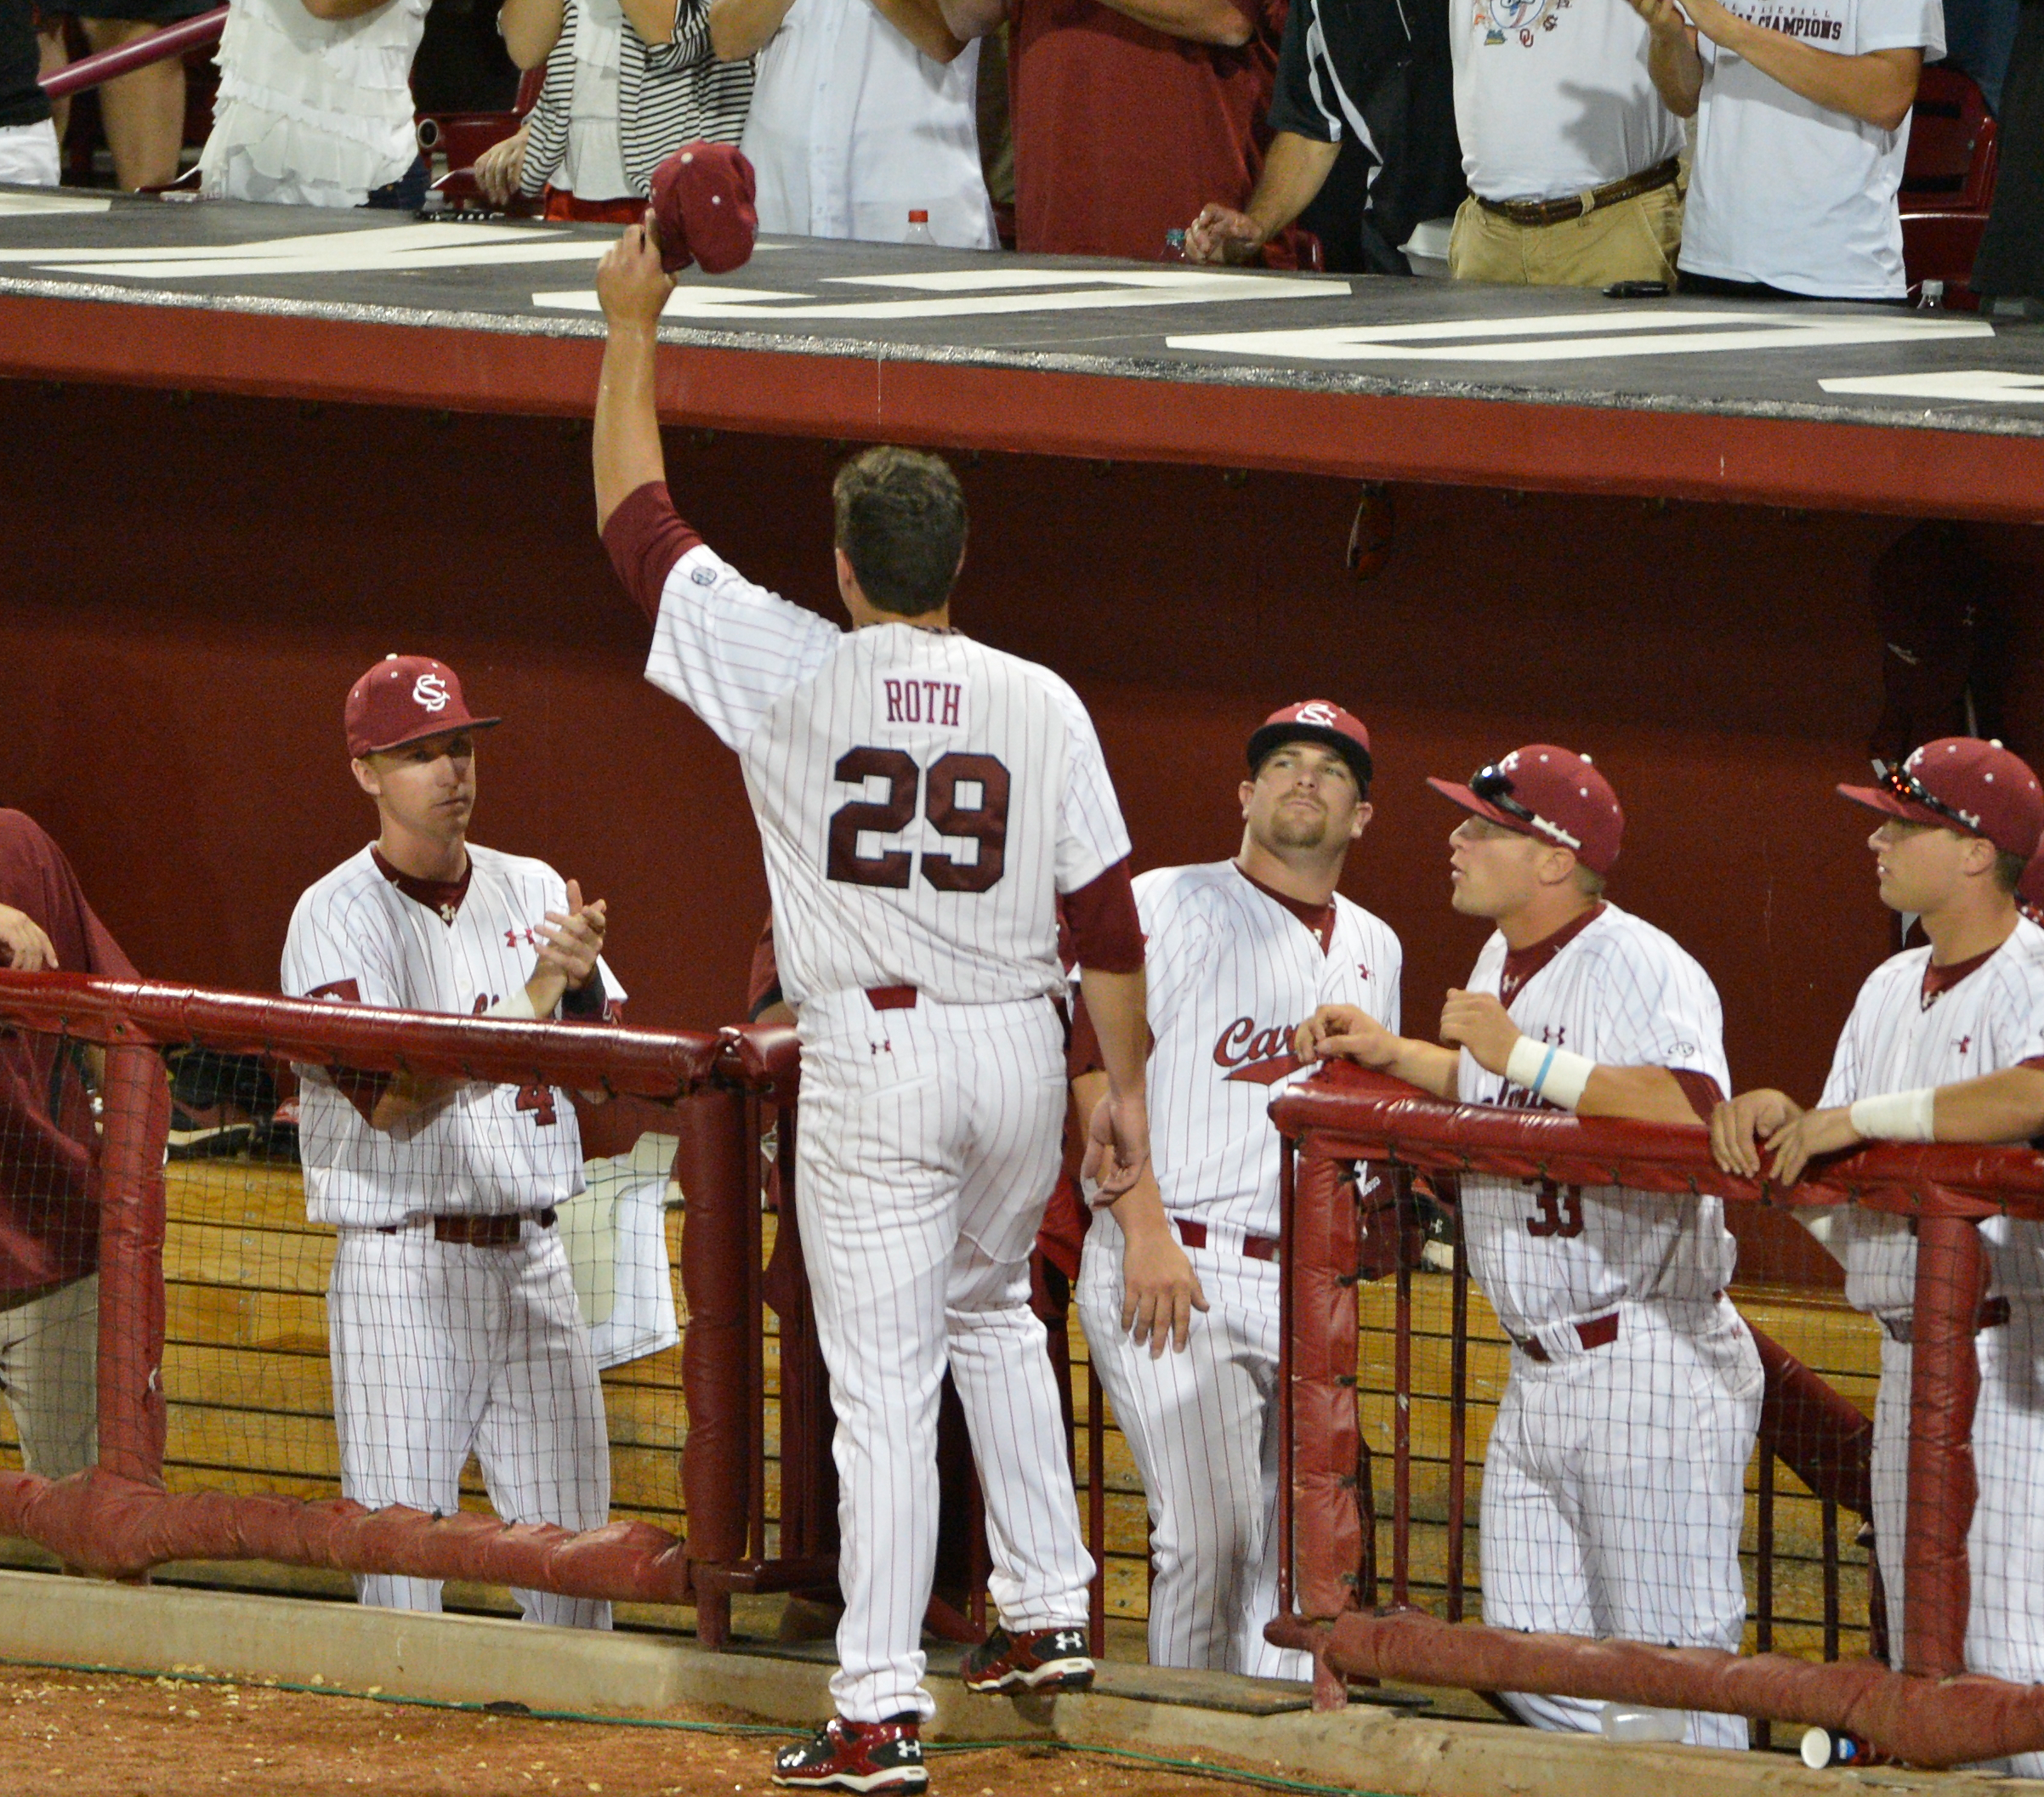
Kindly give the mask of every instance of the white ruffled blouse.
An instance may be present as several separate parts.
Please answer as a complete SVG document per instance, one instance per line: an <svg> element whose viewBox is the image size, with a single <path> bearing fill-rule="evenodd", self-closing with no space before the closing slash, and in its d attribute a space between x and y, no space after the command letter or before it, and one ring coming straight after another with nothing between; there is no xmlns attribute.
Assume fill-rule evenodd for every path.
<svg viewBox="0 0 2044 1797"><path fill-rule="evenodd" d="M417 155L410 76L431 0L393 0L373 13L333 23L315 19L298 0L230 0L231 9L215 60L222 72L213 128L201 156L202 192L209 197L332 207L358 207L371 190L402 178Z"/></svg>

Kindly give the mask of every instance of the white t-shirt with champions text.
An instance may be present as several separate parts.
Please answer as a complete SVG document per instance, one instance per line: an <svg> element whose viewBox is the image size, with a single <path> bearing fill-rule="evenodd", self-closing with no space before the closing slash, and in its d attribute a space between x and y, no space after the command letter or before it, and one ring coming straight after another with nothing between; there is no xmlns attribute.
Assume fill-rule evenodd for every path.
<svg viewBox="0 0 2044 1797"><path fill-rule="evenodd" d="M1793 292L1853 298L1893 299L1906 297L1898 196L1907 150L1909 122L1889 132L1800 97L1738 54L1699 38L1705 70L1679 268L1686 271L1729 280L1758 281ZM1919 47L1930 63L1945 54L1942 0L1727 0L1735 14L1842 57Z"/></svg>
<svg viewBox="0 0 2044 1797"><path fill-rule="evenodd" d="M1563 199L1624 179L1677 156L1683 146L1683 128L1659 97L1648 69L1649 35L1643 20L1625 0L1449 0L1456 115L1468 184L1479 197L1498 201Z"/></svg>

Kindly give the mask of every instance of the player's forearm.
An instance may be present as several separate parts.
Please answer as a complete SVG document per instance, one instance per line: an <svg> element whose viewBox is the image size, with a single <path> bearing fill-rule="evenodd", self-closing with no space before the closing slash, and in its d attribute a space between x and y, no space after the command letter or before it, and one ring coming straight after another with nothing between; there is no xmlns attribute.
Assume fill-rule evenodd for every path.
<svg viewBox="0 0 2044 1797"><path fill-rule="evenodd" d="M1111 1211L1127 1244L1133 1247L1154 1238L1175 1240L1152 1166L1149 1163L1129 1191L1103 1202L1099 1208Z"/></svg>
<svg viewBox="0 0 2044 1797"><path fill-rule="evenodd" d="M1274 136L1262 170L1245 211L1258 226L1265 242L1294 222L1319 194L1340 154L1338 143L1325 143L1294 133L1279 132Z"/></svg>
<svg viewBox="0 0 2044 1797"><path fill-rule="evenodd" d="M425 1079L399 1072L377 1100L368 1120L372 1128L383 1132L391 1132L442 1107L457 1093L465 1082L457 1078Z"/></svg>
<svg viewBox="0 0 2044 1797"><path fill-rule="evenodd" d="M1453 1100L1458 1096L1459 1074L1459 1051L1417 1039L1399 1038L1397 1056L1380 1069L1441 1098Z"/></svg>
<svg viewBox="0 0 2044 1797"><path fill-rule="evenodd" d="M1703 1122L1687 1093L1668 1069L1658 1067L1614 1067L1599 1064L1592 1070L1574 1111L1578 1116L1619 1118L1644 1121L1698 1125Z"/></svg>
<svg viewBox="0 0 2044 1797"><path fill-rule="evenodd" d="M612 324L602 364L593 429L593 465L599 533L624 499L645 484L665 481L664 457L655 404L656 330L650 324Z"/></svg>
<svg viewBox="0 0 2044 1797"><path fill-rule="evenodd" d="M1237 48L1247 43L1252 33L1249 20L1228 0L1102 0L1109 8L1156 31L1174 37L1223 48Z"/></svg>
<svg viewBox="0 0 2044 1797"><path fill-rule="evenodd" d="M1941 1142L1982 1143L2026 1142L2044 1132L2044 1070L2028 1067L2015 1067L1937 1089L1933 1103L1934 1139Z"/></svg>
<svg viewBox="0 0 2044 1797"><path fill-rule="evenodd" d="M923 54L942 64L949 64L962 54L966 42L950 30L936 0L870 0L876 11L906 37Z"/></svg>
<svg viewBox="0 0 2044 1797"><path fill-rule="evenodd" d="M1916 94L1922 62L1920 50L1882 50L1849 57L1816 48L1784 33L1726 14L1729 23L1712 32L1718 41L1803 99L1887 131L1895 130L1908 118Z"/></svg>
<svg viewBox="0 0 2044 1797"><path fill-rule="evenodd" d="M1649 75L1666 106L1678 117L1693 117L1698 108L1704 71L1703 63L1688 28L1665 33L1656 32L1651 38L1649 60Z"/></svg>
<svg viewBox="0 0 2044 1797"><path fill-rule="evenodd" d="M1116 973L1081 967L1082 992L1100 1046L1109 1089L1117 1097L1140 1096L1145 1090L1149 1036L1146 1012L1146 983L1144 972Z"/></svg>

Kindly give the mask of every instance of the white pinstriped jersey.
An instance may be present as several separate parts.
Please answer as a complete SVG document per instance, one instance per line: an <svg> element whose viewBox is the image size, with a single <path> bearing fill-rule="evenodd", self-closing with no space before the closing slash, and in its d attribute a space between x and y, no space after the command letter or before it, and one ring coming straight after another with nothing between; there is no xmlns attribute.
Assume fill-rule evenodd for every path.
<svg viewBox="0 0 2044 1797"><path fill-rule="evenodd" d="M1400 944L1390 928L1373 915L1337 894L1334 924L1326 951L1307 924L1226 862L1146 871L1133 887L1145 937L1149 1023L1153 1041L1148 1081L1152 1154L1163 1202L1172 1213L1258 1236L1277 1236L1280 1137L1268 1114L1274 1086L1297 1068L1289 1049L1293 1029L1322 1004L1356 1005L1395 1032L1400 1026Z"/></svg>
<svg viewBox="0 0 2044 1797"><path fill-rule="evenodd" d="M307 889L294 909L283 954L281 984L286 995L443 1013L478 1014L525 986L537 966L537 931L548 910L566 910L565 882L547 864L468 844L470 884L451 920L406 895L378 870L366 847ZM343 1227L379 1227L426 1215L529 1213L558 1204L584 1188L578 1120L566 1091L553 1087L469 1083L416 1131L404 1135L373 1130L324 1069L302 1066L300 1147L309 1217ZM621 1003L625 995L606 965L601 969L607 998Z"/></svg>
<svg viewBox="0 0 2044 1797"><path fill-rule="evenodd" d="M2044 1053L2044 929L2020 918L2013 934L1981 965L1925 1006L1922 984L1932 951L1928 946L1905 950L1886 961L1865 981L1842 1033L1820 1103L1822 1108L1849 1105L1861 1097L1955 1083L2011 1067ZM1915 1244L1907 1218L1847 1206L1836 1212L1829 1244L1845 1261L1848 1302L1874 1315L1893 1317L1910 1315L1914 1305ZM1998 1295L2044 1296L2044 1226L1996 1217L1980 1224L1994 1275L1990 1290Z"/></svg>
<svg viewBox="0 0 2044 1797"><path fill-rule="evenodd" d="M1591 1318L1629 1299L1707 1300L1728 1284L1736 1253L1719 1199L1651 1193L1619 1187L1576 1188L1464 1176L1460 1179L1464 1225L1473 1272L1508 1332L1524 1336L1547 1324ZM1606 902L1602 911L1521 987L1507 1008L1522 1033L1607 1066L1654 1066L1706 1074L1729 1093L1720 1000L1702 967L1666 933ZM1459 1094L1465 1103L1536 1106L1532 1095L1485 1071L1465 1049L1460 1056ZM1467 989L1498 995L1507 951L1503 936L1495 933L1479 955Z"/></svg>
<svg viewBox="0 0 2044 1797"><path fill-rule="evenodd" d="M848 632L754 584L700 544L677 562L666 580L646 677L692 708L739 757L764 840L783 990L792 1005L823 993L908 984L940 1002L994 1003L1063 992L1053 893L1076 892L1128 854L1129 842L1091 720L1069 686L1045 669L951 632L891 623Z"/></svg>

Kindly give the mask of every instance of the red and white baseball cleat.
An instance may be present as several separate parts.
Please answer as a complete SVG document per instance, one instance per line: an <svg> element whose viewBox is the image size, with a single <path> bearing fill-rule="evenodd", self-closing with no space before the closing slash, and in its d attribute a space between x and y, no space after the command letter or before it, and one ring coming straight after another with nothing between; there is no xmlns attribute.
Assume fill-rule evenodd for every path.
<svg viewBox="0 0 2044 1797"><path fill-rule="evenodd" d="M1082 1691L1092 1688L1095 1666L1087 1654L1084 1630L1070 1626L1031 1631L1014 1636L998 1625L984 1643L966 1652L961 1665L961 1677L968 1691L990 1694L1019 1689L1036 1691Z"/></svg>
<svg viewBox="0 0 2044 1797"><path fill-rule="evenodd" d="M861 1723L837 1716L805 1743L782 1749L776 1754L772 1781L776 1785L798 1788L835 1789L859 1793L923 1793L928 1783L919 1737L919 1717L906 1713L878 1723Z"/></svg>

